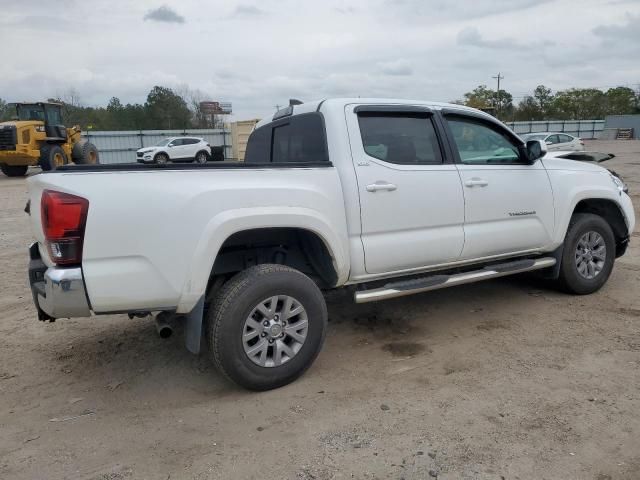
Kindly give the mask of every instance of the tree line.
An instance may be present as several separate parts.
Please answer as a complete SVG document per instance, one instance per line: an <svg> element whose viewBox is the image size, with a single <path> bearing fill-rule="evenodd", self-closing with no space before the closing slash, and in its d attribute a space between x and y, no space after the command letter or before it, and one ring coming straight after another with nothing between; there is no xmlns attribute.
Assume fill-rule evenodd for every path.
<svg viewBox="0 0 640 480"><path fill-rule="evenodd" d="M162 130L198 128L217 128L221 126L222 117L214 115L208 115L201 111L200 102L208 99L206 95L198 90L193 90L186 86L179 87L175 89L159 86L154 86L148 94L144 104L136 103L123 104L118 97L112 97L106 107L83 106L76 89L71 89L63 94L46 100L53 102L59 102L63 104L63 120L67 126L79 125L85 130L89 129L98 130ZM15 116L15 109L0 98L0 121L9 120Z"/></svg>
<svg viewBox="0 0 640 480"><path fill-rule="evenodd" d="M516 104L512 95L507 91L502 89L498 91L490 89L485 85L480 85L473 90L464 94L464 99L453 102L460 104L489 111L504 121L574 120L603 119L607 115L640 114L640 93L628 87L616 87L605 90L594 88L573 88L553 93L552 89L542 85L537 86L531 94L525 96Z"/></svg>
<svg viewBox="0 0 640 480"><path fill-rule="evenodd" d="M116 97L111 98L106 107L83 106L78 94L74 89L49 100L63 103L63 114L65 125L80 125L83 129L106 130L160 130L220 127L221 117L206 115L200 110L200 103L208 97L200 91L184 86L174 89L158 86L151 89L144 104L124 104ZM593 88L580 89L574 88L555 92L543 85L537 86L531 94L525 96L516 104L511 93L502 89L498 92L482 84L471 91L464 94L464 98L453 102L488 111L504 121L569 120L602 119L607 115L620 114L640 114L640 93L628 87L617 87L604 90ZM0 99L0 121L11 119L16 113L6 102Z"/></svg>

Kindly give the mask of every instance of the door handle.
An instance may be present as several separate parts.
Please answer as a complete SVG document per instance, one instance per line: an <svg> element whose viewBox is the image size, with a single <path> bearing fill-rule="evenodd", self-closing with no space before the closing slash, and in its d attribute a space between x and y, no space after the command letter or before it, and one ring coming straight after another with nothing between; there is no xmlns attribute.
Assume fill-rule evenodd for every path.
<svg viewBox="0 0 640 480"><path fill-rule="evenodd" d="M374 192L382 190L391 191L397 190L397 186L395 184L387 183L377 183L379 182L372 184L366 186L366 190L369 192Z"/></svg>
<svg viewBox="0 0 640 480"><path fill-rule="evenodd" d="M465 182L465 186L468 187L472 187L477 186L484 187L488 185L488 182L489 181L475 177L471 179L466 181Z"/></svg>

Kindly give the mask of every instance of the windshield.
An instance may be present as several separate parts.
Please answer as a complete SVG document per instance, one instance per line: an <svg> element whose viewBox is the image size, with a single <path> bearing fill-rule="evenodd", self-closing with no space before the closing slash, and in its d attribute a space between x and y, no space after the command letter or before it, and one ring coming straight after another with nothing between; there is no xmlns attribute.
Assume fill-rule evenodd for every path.
<svg viewBox="0 0 640 480"><path fill-rule="evenodd" d="M172 140L169 138L162 140L154 146L158 146L162 147L168 145L168 143Z"/></svg>
<svg viewBox="0 0 640 480"><path fill-rule="evenodd" d="M17 105L17 109L18 119L21 121L44 121L44 110L42 106L33 104L31 105L26 104L22 105Z"/></svg>
<svg viewBox="0 0 640 480"><path fill-rule="evenodd" d="M528 135L524 135L523 138L525 140L543 140L548 136L545 134L526 134Z"/></svg>

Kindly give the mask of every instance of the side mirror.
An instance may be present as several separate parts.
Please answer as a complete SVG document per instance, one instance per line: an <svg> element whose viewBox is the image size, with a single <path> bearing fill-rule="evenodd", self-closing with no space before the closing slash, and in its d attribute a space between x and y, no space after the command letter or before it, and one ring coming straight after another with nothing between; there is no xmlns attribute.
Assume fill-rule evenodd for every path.
<svg viewBox="0 0 640 480"><path fill-rule="evenodd" d="M545 144L548 145L552 145L552 142L550 141L546 141Z"/></svg>
<svg viewBox="0 0 640 480"><path fill-rule="evenodd" d="M530 140L526 142L526 147L527 153L529 160L532 164L537 160L543 157L547 152L546 144L541 140Z"/></svg>
<svg viewBox="0 0 640 480"><path fill-rule="evenodd" d="M175 145L173 143L169 143L167 146L170 148L171 148Z"/></svg>

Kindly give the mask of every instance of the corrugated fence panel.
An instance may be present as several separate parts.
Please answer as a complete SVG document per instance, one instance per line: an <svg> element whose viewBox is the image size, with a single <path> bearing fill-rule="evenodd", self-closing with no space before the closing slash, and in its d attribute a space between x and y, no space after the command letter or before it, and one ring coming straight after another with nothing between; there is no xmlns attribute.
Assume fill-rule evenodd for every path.
<svg viewBox="0 0 640 480"><path fill-rule="evenodd" d="M604 127L604 120L568 120L564 121L535 121L525 122L507 122L506 125L519 135L523 134L541 132L562 132L585 139L591 139L598 138Z"/></svg>
<svg viewBox="0 0 640 480"><path fill-rule="evenodd" d="M136 162L136 151L141 148L155 145L167 137L190 136L203 138L212 146L223 146L225 150L225 159L232 159L231 138L230 131L219 129L193 129L191 130L154 130L132 131L94 131L84 132L83 136L97 146L100 156L100 161L104 164Z"/></svg>

